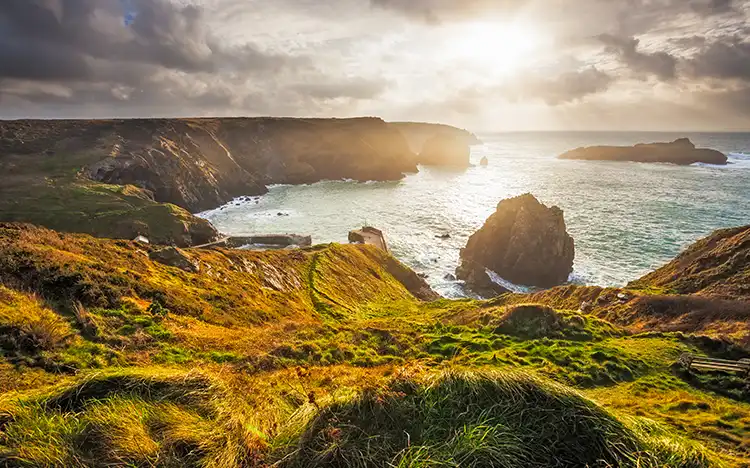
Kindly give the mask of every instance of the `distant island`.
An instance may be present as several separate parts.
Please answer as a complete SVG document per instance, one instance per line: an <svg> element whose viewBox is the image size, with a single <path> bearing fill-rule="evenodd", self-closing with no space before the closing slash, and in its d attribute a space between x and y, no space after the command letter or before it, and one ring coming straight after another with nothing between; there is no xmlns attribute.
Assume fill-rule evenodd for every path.
<svg viewBox="0 0 750 468"><path fill-rule="evenodd" d="M720 165L726 165L728 161L727 156L720 152L712 149L698 148L687 138L682 138L669 143L655 143L639 144L630 147L620 146L598 146L578 148L561 155L559 159L580 160L625 161L648 163L669 163L679 165L690 165L696 163L702 163Z"/></svg>

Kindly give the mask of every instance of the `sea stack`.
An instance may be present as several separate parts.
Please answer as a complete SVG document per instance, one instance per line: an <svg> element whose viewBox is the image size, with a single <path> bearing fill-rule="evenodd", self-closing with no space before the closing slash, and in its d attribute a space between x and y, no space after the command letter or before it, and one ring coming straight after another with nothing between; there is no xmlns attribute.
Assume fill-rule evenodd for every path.
<svg viewBox="0 0 750 468"><path fill-rule="evenodd" d="M669 163L679 165L688 165L696 163L702 163L720 165L726 165L728 161L727 156L717 150L698 148L687 138L682 138L669 143L658 143L638 144L632 147L618 146L604 146L584 147L569 151L560 156L560 159L615 161L626 161L648 163Z"/></svg>
<svg viewBox="0 0 750 468"><path fill-rule="evenodd" d="M457 271L458 278L464 280L469 288L483 294L474 287L487 291L487 270L493 271L506 280L516 284L546 288L552 287L565 283L572 272L575 252L573 239L567 232L562 209L555 207L547 207L541 203L530 193L502 201L498 205L495 213L491 215L482 228L471 236L466 246L461 252L461 264Z"/></svg>

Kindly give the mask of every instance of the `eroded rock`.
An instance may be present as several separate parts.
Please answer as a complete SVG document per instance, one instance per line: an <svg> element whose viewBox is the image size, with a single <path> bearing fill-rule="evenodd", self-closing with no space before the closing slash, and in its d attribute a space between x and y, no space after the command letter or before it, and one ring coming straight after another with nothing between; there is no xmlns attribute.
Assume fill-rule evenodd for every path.
<svg viewBox="0 0 750 468"><path fill-rule="evenodd" d="M150 259L154 261L171 267L175 267L187 272L196 273L199 271L199 267L198 263L192 260L185 252L178 248L169 246L159 250L153 251L149 254Z"/></svg>
<svg viewBox="0 0 750 468"><path fill-rule="evenodd" d="M489 278L484 269L493 271L506 280L516 284L547 288L565 283L572 271L575 252L573 239L567 232L562 210L557 207L549 208L542 204L530 193L500 202L495 213L489 218L481 229L471 236L465 248L461 252L461 265L457 270L457 276L466 282L468 287L477 292L491 286L484 277Z"/></svg>

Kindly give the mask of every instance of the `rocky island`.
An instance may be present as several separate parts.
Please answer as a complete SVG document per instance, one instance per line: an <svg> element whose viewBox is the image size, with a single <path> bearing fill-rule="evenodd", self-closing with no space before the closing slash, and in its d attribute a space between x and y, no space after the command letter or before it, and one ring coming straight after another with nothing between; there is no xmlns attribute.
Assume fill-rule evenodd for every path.
<svg viewBox="0 0 750 468"><path fill-rule="evenodd" d="M728 157L721 152L710 149L698 148L687 138L682 138L669 143L658 143L638 144L632 147L618 146L605 146L583 147L562 154L559 159L584 160L619 161L625 161L647 163L667 163L679 165L689 165L697 163L702 163L720 165L727 165Z"/></svg>

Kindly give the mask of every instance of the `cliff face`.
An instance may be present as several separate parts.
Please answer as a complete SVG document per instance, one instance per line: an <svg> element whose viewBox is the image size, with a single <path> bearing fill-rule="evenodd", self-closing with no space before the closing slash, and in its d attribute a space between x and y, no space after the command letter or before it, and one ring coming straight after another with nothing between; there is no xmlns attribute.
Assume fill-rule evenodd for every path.
<svg viewBox="0 0 750 468"><path fill-rule="evenodd" d="M426 141L422 150L418 157L418 163L430 166L439 166L455 168L466 168L470 166L470 159L471 149L464 139L440 133Z"/></svg>
<svg viewBox="0 0 750 468"><path fill-rule="evenodd" d="M688 165L700 162L709 164L726 165L729 159L723 153L710 149L697 148L689 139L683 138L670 143L660 143L638 144L631 147L609 146L602 146L579 148L568 152L560 156L560 159L619 161L627 161L649 163L668 163L680 165Z"/></svg>
<svg viewBox="0 0 750 468"><path fill-rule="evenodd" d="M39 224L63 231L85 232L99 236L125 238L139 234L151 236L153 241L188 245L209 240L217 234L205 222L166 204L173 204L192 213L213 208L242 195L258 195L267 192L266 184L303 184L327 179L398 180L406 173L417 171L415 156L401 132L379 119L210 118L206 119L153 119L74 121L0 121L0 168L5 176L0 182L0 221L21 221ZM179 214L161 219L143 215L144 210Z"/></svg>
<svg viewBox="0 0 750 468"><path fill-rule="evenodd" d="M663 288L681 294L696 294L724 299L750 300L750 226L720 230L692 245L670 263L631 284L630 287L650 287Z"/></svg>
<svg viewBox="0 0 750 468"><path fill-rule="evenodd" d="M468 146L481 145L482 141L474 134L466 130L442 124L436 124L412 122L395 122L388 125L401 132L407 140L410 147L414 153L419 154L423 151L426 143L431 139L439 135L456 139L459 142Z"/></svg>
<svg viewBox="0 0 750 468"><path fill-rule="evenodd" d="M0 156L44 154L72 171L85 167L83 174L95 181L120 185L132 184L152 192L155 201L175 204L192 211L199 211L215 207L240 195L255 195L266 193L265 184L284 183L311 183L326 179L397 180L406 172L416 172L414 157L403 136L380 119L370 118L337 120L256 118L228 118L224 119L150 119L95 121L22 121L0 122Z"/></svg>

